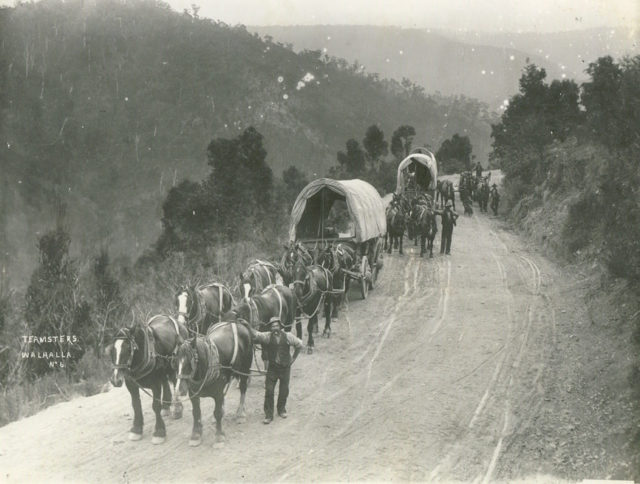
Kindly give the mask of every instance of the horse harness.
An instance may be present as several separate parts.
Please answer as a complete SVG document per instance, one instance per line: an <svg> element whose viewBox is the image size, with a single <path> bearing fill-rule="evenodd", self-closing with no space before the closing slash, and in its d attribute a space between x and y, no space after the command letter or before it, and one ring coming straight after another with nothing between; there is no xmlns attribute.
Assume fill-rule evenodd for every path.
<svg viewBox="0 0 640 484"><path fill-rule="evenodd" d="M233 336L234 346L231 363L227 366L221 364L219 351L217 345L211 340L204 338L204 346L207 359L207 370L201 380L196 380L195 376L198 366L197 336L196 339L196 348L192 348L190 358L191 373L187 374L178 373L177 378L188 381L190 387L198 387L198 390L190 397L192 398L200 394L205 385L219 377L221 369L230 369L232 372L238 353L238 336L237 323L233 322L220 322L210 328L208 333L220 327L227 325L231 325Z"/></svg>
<svg viewBox="0 0 640 484"><path fill-rule="evenodd" d="M144 339L143 346L143 356L141 362L133 368L131 366L133 360L133 356L136 351L140 349L137 344L134 337L130 335L118 337L114 339L128 340L131 348L128 360L126 364L112 365L113 369L125 369L129 370L129 378L134 381L140 380L150 374L155 368L157 359L160 358L170 360L173 355L169 356L159 355L155 348L155 340L153 335L153 331L150 325L152 321L161 315L154 316L142 327ZM177 321L173 317L167 316L173 323L177 336L180 337L180 333Z"/></svg>
<svg viewBox="0 0 640 484"><path fill-rule="evenodd" d="M308 272L304 280L295 280L289 285L293 288L297 284L305 285L308 279L310 284L309 292L298 300L298 307L301 312L301 316L295 318L296 320L313 318L317 313L324 300L327 293L331 294L334 292L328 289L325 291L320 290L321 296L315 309L309 316L305 312L304 307L310 300L314 293L314 287L315 283ZM322 266L317 266L322 269L324 274L327 288L329 287L328 269Z"/></svg>

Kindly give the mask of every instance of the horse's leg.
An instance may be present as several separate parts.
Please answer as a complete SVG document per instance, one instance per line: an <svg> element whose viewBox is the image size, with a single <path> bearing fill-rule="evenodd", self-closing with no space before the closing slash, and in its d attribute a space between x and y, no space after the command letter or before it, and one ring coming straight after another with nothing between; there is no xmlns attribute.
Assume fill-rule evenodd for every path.
<svg viewBox="0 0 640 484"><path fill-rule="evenodd" d="M425 250L426 235L425 234L421 234L420 239L420 257L423 257Z"/></svg>
<svg viewBox="0 0 640 484"><path fill-rule="evenodd" d="M222 429L222 419L224 415L224 393L220 393L220 395L214 397L215 401L215 405L214 414L216 421L216 442L220 443L224 442L224 437L225 435Z"/></svg>
<svg viewBox="0 0 640 484"><path fill-rule="evenodd" d="M171 400L171 404L173 407L172 418L176 420L182 418L183 408L182 401L181 403L178 390L175 386L175 381L176 380L172 381L173 385L173 396Z"/></svg>
<svg viewBox="0 0 640 484"><path fill-rule="evenodd" d="M136 441L142 439L143 429L143 417L139 389L135 383L130 383L128 379L125 382L131 396L131 400L134 413L134 418L132 427L129 432L129 440Z"/></svg>
<svg viewBox="0 0 640 484"><path fill-rule="evenodd" d="M172 394L171 389L169 384L169 380L166 376L162 383L162 405L161 416L166 417L170 416L170 408L172 401Z"/></svg>
<svg viewBox="0 0 640 484"><path fill-rule="evenodd" d="M314 342L312 332L313 334L313 329L314 325L317 325L317 314L310 318L309 318L307 327L308 337L307 351L308 355L313 353Z"/></svg>
<svg viewBox="0 0 640 484"><path fill-rule="evenodd" d="M302 339L303 335L302 328L302 324L300 319L297 319L295 324L296 326L296 334L299 339Z"/></svg>
<svg viewBox="0 0 640 484"><path fill-rule="evenodd" d="M248 376L241 376L239 381L240 393L240 399L238 408L236 414L236 418L238 422L244 421L246 416L245 409L245 402L246 392L248 384Z"/></svg>
<svg viewBox="0 0 640 484"><path fill-rule="evenodd" d="M332 301L331 303L332 296L327 296L329 297L325 297L324 306L325 322L325 326L323 331L323 335L330 339L331 331L331 325Z"/></svg>
<svg viewBox="0 0 640 484"><path fill-rule="evenodd" d="M201 418L200 397L196 396L190 397L192 407L193 423L192 434L189 441L189 446L195 447L201 445L202 434L202 430L203 430Z"/></svg>
<svg viewBox="0 0 640 484"><path fill-rule="evenodd" d="M152 439L152 444L160 444L165 442L166 436L166 431L164 422L161 415L163 402L161 398L162 394L162 382L156 382L152 387L153 400L152 407L156 417L155 428Z"/></svg>
<svg viewBox="0 0 640 484"><path fill-rule="evenodd" d="M403 255L403 238L404 234L402 233L400 233L399 238L399 254Z"/></svg>

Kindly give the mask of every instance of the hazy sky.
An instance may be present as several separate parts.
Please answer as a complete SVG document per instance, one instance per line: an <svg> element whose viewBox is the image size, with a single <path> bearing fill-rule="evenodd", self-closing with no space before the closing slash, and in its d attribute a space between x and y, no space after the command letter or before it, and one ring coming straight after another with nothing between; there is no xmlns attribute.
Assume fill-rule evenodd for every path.
<svg viewBox="0 0 640 484"><path fill-rule="evenodd" d="M295 0L167 0L175 10L181 11L195 3L201 7L199 15L221 20L229 24L262 25L321 24L354 24L387 25L493 31L558 31L603 26L627 26L636 29L640 26L640 0L325 0L319 1Z"/></svg>

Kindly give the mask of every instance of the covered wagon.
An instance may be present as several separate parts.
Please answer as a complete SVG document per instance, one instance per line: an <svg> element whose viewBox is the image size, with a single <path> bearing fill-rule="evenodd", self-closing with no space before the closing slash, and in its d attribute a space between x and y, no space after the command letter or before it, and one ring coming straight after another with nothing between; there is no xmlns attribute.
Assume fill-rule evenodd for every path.
<svg viewBox="0 0 640 484"><path fill-rule="evenodd" d="M420 147L413 150L411 154L401 161L397 170L397 181L395 193L400 194L404 194L407 199L412 199L424 192L434 198L437 182L437 164L434 154L425 148Z"/></svg>
<svg viewBox="0 0 640 484"><path fill-rule="evenodd" d="M375 286L378 273L382 266L382 256L386 227L385 206L382 199L375 188L368 183L359 179L347 180L335 180L327 178L321 178L313 181L303 188L294 203L291 213L289 240L293 243L303 243L311 252L330 243L343 243L353 248L356 255L353 266L345 271L348 277L359 282L363 298L367 296L369 290Z"/></svg>

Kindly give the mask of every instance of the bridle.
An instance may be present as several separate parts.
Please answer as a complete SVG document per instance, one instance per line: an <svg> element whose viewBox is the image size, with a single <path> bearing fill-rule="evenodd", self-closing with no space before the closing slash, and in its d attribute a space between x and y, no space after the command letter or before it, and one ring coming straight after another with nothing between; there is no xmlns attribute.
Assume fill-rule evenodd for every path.
<svg viewBox="0 0 640 484"><path fill-rule="evenodd" d="M199 322L202 320L204 312L202 308L200 299L197 295L196 290L188 287L178 293L186 292L188 300L186 306L187 306L186 311L178 311L178 316L183 316L185 320L188 330L193 333L199 334ZM195 325L195 331L190 327ZM196 314L192 314L194 311L194 307L196 310ZM190 299L191 304L188 303Z"/></svg>
<svg viewBox="0 0 640 484"><path fill-rule="evenodd" d="M133 360L134 354L139 348L134 338L129 331L123 331L121 330L119 335L114 338L114 343L119 340L125 341L129 342L130 348L128 360L125 364L112 363L112 370L126 370L131 371L131 365Z"/></svg>

